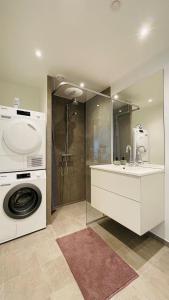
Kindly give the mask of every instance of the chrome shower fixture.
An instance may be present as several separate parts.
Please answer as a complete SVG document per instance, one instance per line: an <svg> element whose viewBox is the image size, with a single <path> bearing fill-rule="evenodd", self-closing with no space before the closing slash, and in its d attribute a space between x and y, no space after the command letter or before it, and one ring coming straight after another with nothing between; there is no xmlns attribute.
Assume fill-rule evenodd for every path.
<svg viewBox="0 0 169 300"><path fill-rule="evenodd" d="M78 111L77 113L76 111L72 113L73 118L74 116L78 116Z"/></svg>
<svg viewBox="0 0 169 300"><path fill-rule="evenodd" d="M74 105L78 105L79 103L77 99L75 97L72 103Z"/></svg>

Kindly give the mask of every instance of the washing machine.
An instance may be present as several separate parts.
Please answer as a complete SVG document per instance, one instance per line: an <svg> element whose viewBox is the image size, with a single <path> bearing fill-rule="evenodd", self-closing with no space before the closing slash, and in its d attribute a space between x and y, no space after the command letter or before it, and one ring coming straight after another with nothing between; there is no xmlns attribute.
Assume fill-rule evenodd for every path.
<svg viewBox="0 0 169 300"><path fill-rule="evenodd" d="M45 114L43 113L19 109L11 107L0 106L0 172L8 172L29 170L44 169L46 168L46 129Z"/></svg>
<svg viewBox="0 0 169 300"><path fill-rule="evenodd" d="M36 231L42 229L46 227L46 170L35 170L37 171L23 172L1 173L0 176L0 243L2 243Z"/></svg>

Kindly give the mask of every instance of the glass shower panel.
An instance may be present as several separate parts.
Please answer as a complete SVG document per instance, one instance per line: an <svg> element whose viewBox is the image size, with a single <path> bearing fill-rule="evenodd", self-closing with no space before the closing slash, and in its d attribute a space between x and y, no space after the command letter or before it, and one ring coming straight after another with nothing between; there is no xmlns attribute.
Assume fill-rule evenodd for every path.
<svg viewBox="0 0 169 300"><path fill-rule="evenodd" d="M76 104L71 101L64 98L63 97L53 96L52 111L52 130L53 146L52 183L52 193L55 200L55 207L53 207L53 211L56 207L77 202L84 201L85 199L85 107L84 103L80 103Z"/></svg>
<svg viewBox="0 0 169 300"><path fill-rule="evenodd" d="M100 164L107 164L111 163L111 154L112 132L112 103L111 99L105 97L100 95L96 95L92 94L86 103L86 223L88 224L97 220L104 217L103 213L95 209L92 204L91 197L91 171L90 166ZM103 92L107 95L110 95L110 88Z"/></svg>
<svg viewBox="0 0 169 300"><path fill-rule="evenodd" d="M95 209L91 201L91 172L90 165L107 164L111 163L112 128L112 102L110 98L110 89L108 89L101 94L97 94L87 89L80 93L79 89L73 88L73 92L77 94L78 93L77 97L72 98L72 94L68 96L68 92L72 91L71 84L66 84L61 86L61 90L54 90L52 101L52 137L53 141L52 146L52 153L53 157L52 162L52 196L53 194L52 208L53 212L58 206L69 204L76 202L85 201L79 206L83 208L86 204L86 223L88 224L104 217L103 213Z"/></svg>

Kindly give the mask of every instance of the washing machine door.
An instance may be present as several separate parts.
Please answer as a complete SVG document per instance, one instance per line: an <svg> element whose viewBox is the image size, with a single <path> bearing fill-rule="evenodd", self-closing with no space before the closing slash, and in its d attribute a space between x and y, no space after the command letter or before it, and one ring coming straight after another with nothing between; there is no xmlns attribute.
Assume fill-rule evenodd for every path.
<svg viewBox="0 0 169 300"><path fill-rule="evenodd" d="M37 149L39 148L42 142L42 138L38 129L35 125L28 121L24 120L16 120L11 122L4 128L3 133L3 139L5 144L11 151L16 153L19 154L28 154L32 153Z"/></svg>
<svg viewBox="0 0 169 300"><path fill-rule="evenodd" d="M22 219L26 218L30 216L37 211L41 203L42 197L41 191L40 191L38 187L32 184L19 184L11 189L6 195L4 200L3 207L5 212L10 218L17 219Z"/></svg>

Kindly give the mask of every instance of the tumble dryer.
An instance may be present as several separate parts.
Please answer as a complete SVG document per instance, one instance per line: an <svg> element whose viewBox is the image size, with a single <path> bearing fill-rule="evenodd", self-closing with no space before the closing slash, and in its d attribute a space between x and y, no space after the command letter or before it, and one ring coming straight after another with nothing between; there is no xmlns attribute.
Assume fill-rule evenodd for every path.
<svg viewBox="0 0 169 300"><path fill-rule="evenodd" d="M0 106L0 173L27 170L46 169L46 129L45 114L43 113L19 109L11 107Z"/></svg>
<svg viewBox="0 0 169 300"><path fill-rule="evenodd" d="M42 229L46 227L46 174L45 170L36 170L38 171L16 172L0 174L0 243L8 241L35 231Z"/></svg>

